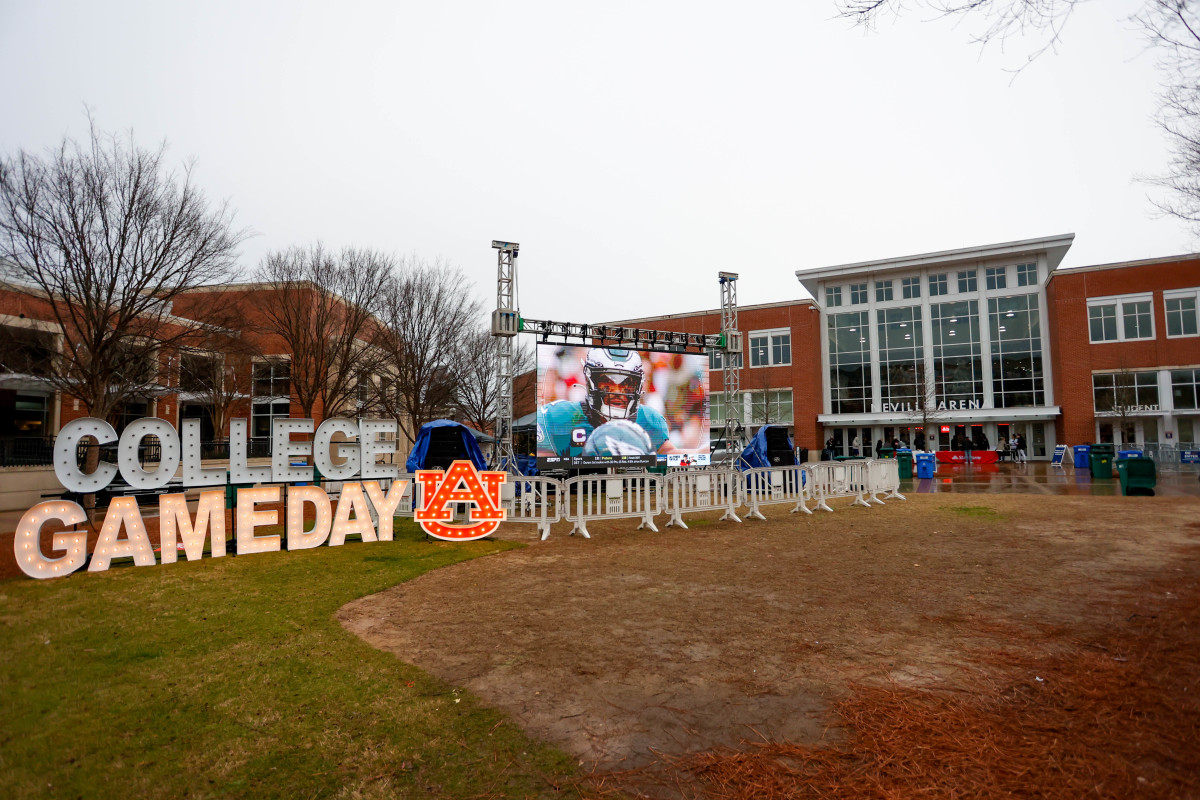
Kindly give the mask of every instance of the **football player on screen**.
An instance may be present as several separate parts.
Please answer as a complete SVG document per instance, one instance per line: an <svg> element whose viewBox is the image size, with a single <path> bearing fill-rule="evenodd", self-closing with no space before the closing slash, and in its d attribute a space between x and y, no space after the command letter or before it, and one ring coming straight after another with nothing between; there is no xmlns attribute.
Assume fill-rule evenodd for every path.
<svg viewBox="0 0 1200 800"><path fill-rule="evenodd" d="M548 403L537 410L537 444L539 456L580 456L593 431L598 427L614 421L636 423L650 439L650 453L666 454L676 450L669 437L667 422L660 412L641 403L646 373L639 353L630 350L613 348L591 348L582 361L587 393L582 401L559 400Z"/></svg>

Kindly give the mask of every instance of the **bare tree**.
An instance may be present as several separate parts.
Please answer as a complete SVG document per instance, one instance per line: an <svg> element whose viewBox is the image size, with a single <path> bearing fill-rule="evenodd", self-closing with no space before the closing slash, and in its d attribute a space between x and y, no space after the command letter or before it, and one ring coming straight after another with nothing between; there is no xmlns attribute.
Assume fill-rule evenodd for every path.
<svg viewBox="0 0 1200 800"><path fill-rule="evenodd" d="M1160 111L1157 120L1170 145L1170 160L1164 174L1151 178L1150 182L1169 191L1166 198L1151 200L1161 212L1187 222L1195 233L1200 237L1200 15L1195 0L1148 0L1146 10L1137 18L1160 54L1159 65L1163 79Z"/></svg>
<svg viewBox="0 0 1200 800"><path fill-rule="evenodd" d="M44 298L62 339L40 373L50 388L80 401L90 415L107 419L124 401L154 393L160 354L195 341L204 324L172 315L173 302L184 292L204 284L227 282L232 274L239 245L247 234L233 229L233 216L226 203L212 206L193 182L190 162L179 172L167 170L164 144L155 150L142 149L129 137L100 133L92 124L88 141L67 140L41 157L25 151L0 159L0 257L9 261L9 277Z"/></svg>
<svg viewBox="0 0 1200 800"><path fill-rule="evenodd" d="M215 441L224 441L231 419L237 416L245 416L249 411L252 386L254 360L261 353L244 331L232 327L222 326L210 329L200 344L201 350L182 351L179 355L179 391L195 402L203 406L212 423Z"/></svg>
<svg viewBox="0 0 1200 800"><path fill-rule="evenodd" d="M455 403L464 421L479 430L487 432L494 422L498 408L497 364L499 341L487 328L476 328L463 339L457 364L457 387ZM512 366L513 376L518 375L536 367L532 347L514 343Z"/></svg>
<svg viewBox="0 0 1200 800"><path fill-rule="evenodd" d="M395 263L392 257L372 250L348 248L335 255L318 244L306 248L296 247L266 255L258 269L257 279L269 285L272 295L262 306L266 332L281 337L290 354L291 389L306 416L311 417L319 402L325 418L356 407L360 377L378 372L381 353L372 344L379 334L379 324L375 313L380 304L381 294Z"/></svg>
<svg viewBox="0 0 1200 800"><path fill-rule="evenodd" d="M383 373L392 387L380 396L383 412L396 418L404 435L413 443L421 424L449 414L459 393L459 377L464 345L479 325L482 315L481 304L472 296L470 283L458 268L440 261L431 263L409 256L380 290L382 329L376 343L385 358Z"/></svg>
<svg viewBox="0 0 1200 800"><path fill-rule="evenodd" d="M928 378L924 362L918 360L913 371L913 398L906 411L906 416L913 427L919 427L923 436L929 438L928 429L932 426L939 426L948 416L947 411L939 407L936 383ZM915 441L909 444L915 447ZM927 445L926 449L934 449Z"/></svg>
<svg viewBox="0 0 1200 800"><path fill-rule="evenodd" d="M1196 0L1145 0L1141 11L1133 17L1158 55L1162 82L1158 122L1167 137L1171 153L1165 174L1144 179L1169 191L1165 199L1150 199L1159 210L1186 223L1196 235L1200 237L1200 2ZM1075 8L1086 0L908 0L837 0L840 16L872 28L882 15L899 15L908 7L926 8L947 16L975 16L983 21L983 29L972 37L978 43L1002 42L1012 36L1029 32L1043 34L1042 44L1028 55L1029 62L1057 46Z"/></svg>

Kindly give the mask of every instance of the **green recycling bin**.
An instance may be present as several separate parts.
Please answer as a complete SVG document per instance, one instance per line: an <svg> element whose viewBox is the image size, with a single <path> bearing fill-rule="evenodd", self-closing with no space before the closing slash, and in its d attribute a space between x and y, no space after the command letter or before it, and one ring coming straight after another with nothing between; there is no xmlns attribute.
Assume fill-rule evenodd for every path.
<svg viewBox="0 0 1200 800"><path fill-rule="evenodd" d="M896 455L898 463L898 468L899 478L904 479L911 479L913 476L913 455L911 450L899 450Z"/></svg>
<svg viewBox="0 0 1200 800"><path fill-rule="evenodd" d="M1122 494L1126 496L1154 496L1156 484L1156 466L1153 459L1144 457L1133 457L1118 460L1117 468Z"/></svg>
<svg viewBox="0 0 1200 800"><path fill-rule="evenodd" d="M890 459L894 457L894 449L891 447L883 447L879 449L879 457L885 459Z"/></svg>
<svg viewBox="0 0 1200 800"><path fill-rule="evenodd" d="M1113 475L1113 463L1115 455L1115 446L1110 443L1092 443L1090 450L1090 456L1091 478L1096 479L1111 479Z"/></svg>

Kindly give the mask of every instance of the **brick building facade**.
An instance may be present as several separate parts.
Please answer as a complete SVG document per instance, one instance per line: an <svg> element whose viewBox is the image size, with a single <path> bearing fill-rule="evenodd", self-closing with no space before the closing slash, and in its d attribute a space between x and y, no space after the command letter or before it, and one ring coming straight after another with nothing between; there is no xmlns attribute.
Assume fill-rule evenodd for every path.
<svg viewBox="0 0 1200 800"><path fill-rule="evenodd" d="M1200 254L1059 270L1074 237L1065 235L797 271L797 278L815 299L739 307L738 321L745 348L741 384L749 428L756 429L765 417L791 427L796 445L818 450L831 438L838 454L870 449L875 442L896 439L933 449L951 449L967 440L994 446L1018 433L1024 437L1030 458L1050 458L1055 445L1106 441L1133 446L1189 445L1200 439L1200 342L1196 328L1200 294ZM691 333L719 333L720 309L604 323ZM719 360L712 358L712 437L720 434L724 399ZM517 417L535 410L531 397L516 406Z"/></svg>

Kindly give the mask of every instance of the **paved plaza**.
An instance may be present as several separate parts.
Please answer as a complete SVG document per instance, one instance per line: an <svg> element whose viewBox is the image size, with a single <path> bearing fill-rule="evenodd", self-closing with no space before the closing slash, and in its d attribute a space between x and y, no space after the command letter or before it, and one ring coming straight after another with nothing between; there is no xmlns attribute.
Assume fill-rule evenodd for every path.
<svg viewBox="0 0 1200 800"><path fill-rule="evenodd" d="M1119 479L1093 479L1088 470L1077 469L1067 463L1059 467L1041 461L1022 464L1004 463L981 465L953 465L939 464L934 479L902 481L902 492L933 493L993 493L1114 496L1121 494ZM1159 469L1157 477L1156 496L1200 496L1200 466L1190 465L1173 469Z"/></svg>

